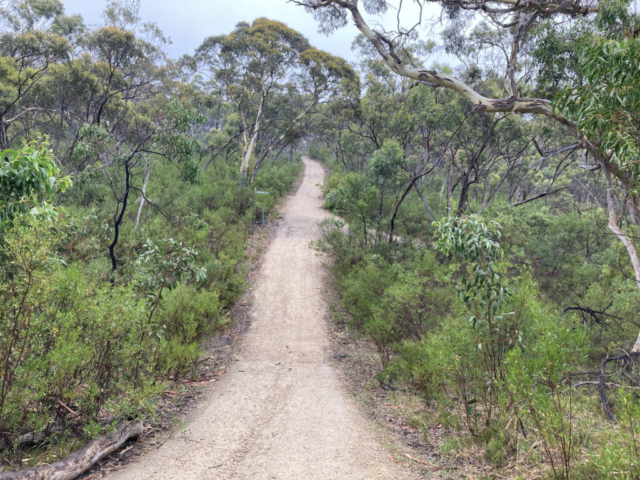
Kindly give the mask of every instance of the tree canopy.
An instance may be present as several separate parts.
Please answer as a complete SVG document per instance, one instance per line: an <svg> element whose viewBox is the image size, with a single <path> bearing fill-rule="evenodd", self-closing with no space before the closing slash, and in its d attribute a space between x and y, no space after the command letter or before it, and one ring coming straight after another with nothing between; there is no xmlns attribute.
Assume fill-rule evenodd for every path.
<svg viewBox="0 0 640 480"><path fill-rule="evenodd" d="M109 429L109 423L134 417L156 422L186 385L209 382L212 353L202 358L211 338L231 326L260 249L249 239L264 238L259 214L276 221L278 201L293 190L303 171L303 155L322 162L327 175L320 188L325 207L336 215L322 223L312 247L323 253L334 294L331 311L337 331L344 330L365 353L340 359L361 372L375 397L417 406L408 421L422 433L410 437L430 448L439 444L443 458L478 469L468 475L534 478L638 478L640 355L640 170L640 18L635 6L627 0L430 0L289 0L315 17L322 32L353 27L353 63L314 45L275 11L272 18L247 19L226 32L211 31L196 50L171 59L162 29L140 17L140 0L110 0L97 26L66 14L62 0L0 0L0 449L2 467L21 468L24 450L35 466ZM438 10L437 18L427 19L427 7Z"/></svg>

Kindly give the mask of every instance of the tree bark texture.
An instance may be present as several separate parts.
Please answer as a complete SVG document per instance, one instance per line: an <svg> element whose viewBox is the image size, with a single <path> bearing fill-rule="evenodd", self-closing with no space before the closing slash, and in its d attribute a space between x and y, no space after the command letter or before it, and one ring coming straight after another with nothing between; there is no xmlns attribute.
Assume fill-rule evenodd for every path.
<svg viewBox="0 0 640 480"><path fill-rule="evenodd" d="M135 225L135 229L138 228L142 210L145 202L146 189L148 182L150 176L155 166L156 163L155 160L151 166L147 165L143 177L142 193L139 208L136 217Z"/></svg>
<svg viewBox="0 0 640 480"><path fill-rule="evenodd" d="M613 184L612 175L608 163L603 161L602 166L606 177L607 185L607 191L606 195L609 218L608 226L610 230L623 244L627 250L634 273L637 285L640 291L640 261L634 245L631 239L623 232L618 223L615 200L613 194ZM632 350L633 353L640 352L640 332Z"/></svg>

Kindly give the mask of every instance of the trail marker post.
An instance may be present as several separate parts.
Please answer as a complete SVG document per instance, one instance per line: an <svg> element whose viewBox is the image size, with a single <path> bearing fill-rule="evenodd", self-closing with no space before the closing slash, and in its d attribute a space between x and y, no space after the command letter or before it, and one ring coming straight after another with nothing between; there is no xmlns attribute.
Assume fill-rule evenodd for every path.
<svg viewBox="0 0 640 480"><path fill-rule="evenodd" d="M268 195L269 193L270 192L262 191L258 191L257 188L254 188L254 204L256 209L257 207L257 195L259 194L264 195ZM261 226L264 226L264 205L261 205Z"/></svg>

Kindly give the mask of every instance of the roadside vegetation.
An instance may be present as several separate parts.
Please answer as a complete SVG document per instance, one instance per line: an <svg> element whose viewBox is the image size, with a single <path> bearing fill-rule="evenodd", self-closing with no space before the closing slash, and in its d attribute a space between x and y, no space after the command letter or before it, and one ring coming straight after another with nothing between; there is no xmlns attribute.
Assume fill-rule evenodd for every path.
<svg viewBox="0 0 640 480"><path fill-rule="evenodd" d="M640 389L640 262L636 248L640 234L640 44L637 6L624 0L545 2L439 0L428 5L441 8L437 30L424 29L423 1L412 2L420 25L399 25L394 33L368 27L373 15L390 15L412 3L375 0L291 0L315 16L324 32L353 27L356 65L314 47L281 19L260 18L204 39L196 51L179 59L167 58L163 32L139 17L139 1L108 1L100 26L89 27L77 16L67 16L60 0L0 0L0 456L5 470L53 462L53 451L65 453L129 420L153 421L159 414L160 394L195 376L205 340L233 325L233 307L245 290L245 248L263 206L268 216L302 173L301 152L324 162L330 171L323 186L326 207L338 216L324 222L315 248L326 253L339 297L335 320L374 344L379 356L378 385L419 397L426 409L411 422L420 428L440 424L457 433L444 450L455 456L470 445L482 447L485 462L506 478L639 479Z"/></svg>
<svg viewBox="0 0 640 480"><path fill-rule="evenodd" d="M364 92L359 101L315 118L315 138L310 144L309 156L322 159L331 171L324 184L325 206L339 216L324 222L316 249L329 254L329 267L339 296L334 320L371 341L379 355L379 387L420 397L425 409L409 420L426 433L436 424L457 433L441 447L453 456L481 448L484 462L505 478L605 479L640 478L638 436L640 432L639 359L640 299L637 264L638 214L637 192L638 128L638 17L631 4L604 1L578 12L506 7L506 2L491 2L495 9L473 16L480 3L442 2L445 17L441 46L462 61L456 70L424 60L439 47L407 31L369 33L365 12L389 12L382 1L302 2L329 31L352 18L362 34L355 40ZM537 96L544 108L530 108ZM498 22L513 19L508 29Z"/></svg>
<svg viewBox="0 0 640 480"><path fill-rule="evenodd" d="M229 37L211 37L195 55L174 62L163 53L167 41L157 27L139 19L136 2L109 2L100 27L87 27L78 16L66 16L59 0L1 2L0 69L0 312L0 457L7 470L53 462L97 436L111 432L120 421L140 419L153 424L160 413L160 395L195 379L204 341L232 326L234 305L246 289L246 246L262 210L270 216L277 200L290 191L303 169L295 149L305 131L296 118L333 96L321 89L344 74L357 84L354 71L343 61L311 48L304 37L281 23L263 19L239 26ZM246 60L262 66L261 77L270 78L269 95L256 104L255 95L263 89L250 77L226 89L229 72L210 67L216 61L236 55L232 48L264 52L264 58ZM254 190L269 191L255 202ZM282 69L281 56L286 55L289 70Z"/></svg>

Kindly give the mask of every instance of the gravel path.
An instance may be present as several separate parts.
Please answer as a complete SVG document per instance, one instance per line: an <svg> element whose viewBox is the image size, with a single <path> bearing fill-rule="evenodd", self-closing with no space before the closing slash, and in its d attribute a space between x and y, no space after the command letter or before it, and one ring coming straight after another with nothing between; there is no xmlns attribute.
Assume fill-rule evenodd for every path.
<svg viewBox="0 0 640 480"><path fill-rule="evenodd" d="M408 479L412 477L400 465L392 462L380 435L364 417L343 386L327 356L328 340L324 317L327 308L321 293L323 271L321 260L308 244L318 236L317 223L328 215L321 207L319 184L323 179L323 169L319 163L305 158L304 180L296 194L288 198L282 213L284 218L265 256L255 291L252 311L253 323L245 338L239 359L231 366L187 424L186 432L166 441L160 448L109 477L113 480L170 480L218 479L235 480L298 479L347 480Z"/></svg>

